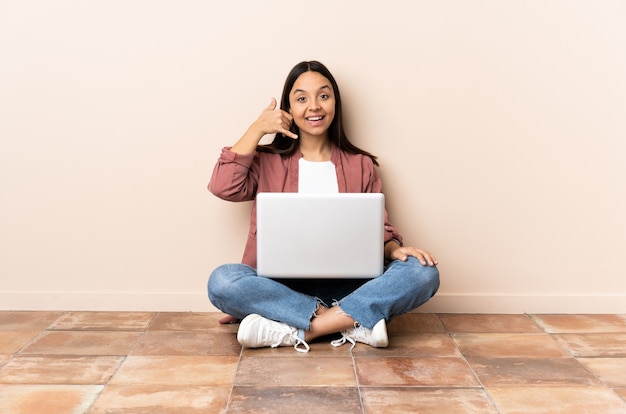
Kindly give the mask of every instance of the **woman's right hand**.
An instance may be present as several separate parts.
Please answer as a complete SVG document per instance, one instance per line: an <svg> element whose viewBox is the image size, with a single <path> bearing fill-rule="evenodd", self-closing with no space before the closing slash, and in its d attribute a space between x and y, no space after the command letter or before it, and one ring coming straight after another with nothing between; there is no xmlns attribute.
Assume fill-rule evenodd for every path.
<svg viewBox="0 0 626 414"><path fill-rule="evenodd" d="M275 98L272 98L270 103L263 111L255 122L254 124L258 130L264 134L281 133L286 136L296 139L298 136L289 130L293 121L293 116L289 113L281 109L276 109L277 103Z"/></svg>
<svg viewBox="0 0 626 414"><path fill-rule="evenodd" d="M295 139L299 137L288 129L291 127L293 119L291 114L280 109L276 109L277 104L275 98L272 98L271 102L262 112L254 123L252 123L244 135L232 146L231 151L236 153L243 154L253 153L256 149L259 142L265 134L280 133L286 136Z"/></svg>

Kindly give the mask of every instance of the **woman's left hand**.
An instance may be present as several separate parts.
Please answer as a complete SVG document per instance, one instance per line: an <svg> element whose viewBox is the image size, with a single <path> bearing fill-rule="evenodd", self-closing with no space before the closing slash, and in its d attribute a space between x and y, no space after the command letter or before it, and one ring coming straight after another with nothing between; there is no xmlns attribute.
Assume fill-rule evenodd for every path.
<svg viewBox="0 0 626 414"><path fill-rule="evenodd" d="M411 256L416 257L420 262L423 265L433 266L438 264L438 261L435 256L431 253L425 250L420 249L413 247L406 246L404 247L399 247L391 252L390 257L395 260L406 261L410 255Z"/></svg>

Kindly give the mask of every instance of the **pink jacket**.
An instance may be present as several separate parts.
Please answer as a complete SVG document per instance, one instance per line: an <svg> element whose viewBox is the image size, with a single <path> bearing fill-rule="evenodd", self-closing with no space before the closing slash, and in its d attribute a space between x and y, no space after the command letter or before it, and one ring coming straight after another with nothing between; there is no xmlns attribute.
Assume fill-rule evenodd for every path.
<svg viewBox="0 0 626 414"><path fill-rule="evenodd" d="M214 169L208 187L209 191L220 198L229 201L246 201L255 200L257 192L298 192L298 160L303 156L299 150L288 158L284 158L280 155L262 152L257 152L250 154L238 154L230 151L230 147L224 147ZM347 153L333 146L331 160L336 168L339 192L382 192L382 183L376 172L374 164L368 156ZM254 201L251 214L249 233L243 256L242 262L256 269L256 203ZM402 244L402 237L395 226L390 223L385 212L385 228L384 235L385 243L393 239Z"/></svg>

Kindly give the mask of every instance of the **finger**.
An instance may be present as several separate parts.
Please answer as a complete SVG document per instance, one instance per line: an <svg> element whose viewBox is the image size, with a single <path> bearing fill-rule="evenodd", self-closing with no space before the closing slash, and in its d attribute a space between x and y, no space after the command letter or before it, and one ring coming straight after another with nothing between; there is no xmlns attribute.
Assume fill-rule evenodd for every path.
<svg viewBox="0 0 626 414"><path fill-rule="evenodd" d="M272 97L270 103L265 109L267 111L271 111L275 110L275 109L277 105L276 99Z"/></svg>
<svg viewBox="0 0 626 414"><path fill-rule="evenodd" d="M438 262L436 258L433 254L428 251L424 251L426 260L428 261L429 265L436 265Z"/></svg>
<svg viewBox="0 0 626 414"><path fill-rule="evenodd" d="M425 251L424 258L428 263L428 265L433 266L437 264L437 260L435 259L433 255L428 252L426 252Z"/></svg>
<svg viewBox="0 0 626 414"><path fill-rule="evenodd" d="M294 133L287 129L284 129L280 132L284 135L293 139L297 139L298 137L298 135Z"/></svg>
<svg viewBox="0 0 626 414"><path fill-rule="evenodd" d="M421 250L416 248L411 248L411 250L409 254L417 259L424 266L426 266L428 262L428 258L424 251Z"/></svg>
<svg viewBox="0 0 626 414"><path fill-rule="evenodd" d="M293 119L293 115L290 113L281 109L281 114L282 112L283 117L291 122Z"/></svg>
<svg viewBox="0 0 626 414"><path fill-rule="evenodd" d="M281 131L284 135L289 137L293 139L297 139L298 135L290 131L290 126L291 128L293 118L292 115L286 112L281 110L282 113L283 131Z"/></svg>
<svg viewBox="0 0 626 414"><path fill-rule="evenodd" d="M292 124L291 120L285 117L282 117L280 120L282 128L288 129L290 128Z"/></svg>

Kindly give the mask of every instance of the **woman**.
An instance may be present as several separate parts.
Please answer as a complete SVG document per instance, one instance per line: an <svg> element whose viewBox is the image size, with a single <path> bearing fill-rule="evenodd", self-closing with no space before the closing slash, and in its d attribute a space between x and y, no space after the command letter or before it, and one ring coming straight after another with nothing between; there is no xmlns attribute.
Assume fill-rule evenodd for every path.
<svg viewBox="0 0 626 414"><path fill-rule="evenodd" d="M209 278L208 291L211 301L218 309L241 320L237 338L244 347L291 346L302 352L309 352L309 342L319 337L340 332L343 337L330 343L336 347L348 341L354 346L358 341L376 347L386 347L388 343L386 324L393 318L413 310L431 298L440 286L436 258L428 251L403 245L401 235L385 216L385 259L387 265L384 274L374 279L275 280L256 276L256 206L253 202L249 233L241 264L229 264L218 267ZM324 65L316 61L300 62L291 70L284 85L280 109L276 109L276 100L272 100L239 140L231 147L224 148L214 169L208 188L216 196L229 201L252 201L259 192L382 192L382 185L375 169L376 157L352 144L344 134L340 93L335 79ZM259 142L266 134L276 134L272 144L259 146Z"/></svg>

